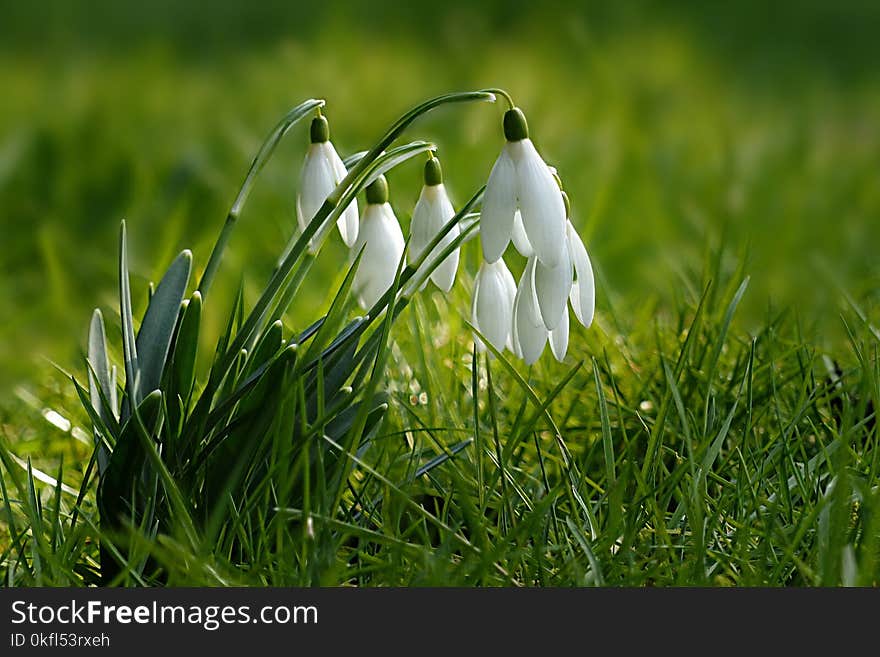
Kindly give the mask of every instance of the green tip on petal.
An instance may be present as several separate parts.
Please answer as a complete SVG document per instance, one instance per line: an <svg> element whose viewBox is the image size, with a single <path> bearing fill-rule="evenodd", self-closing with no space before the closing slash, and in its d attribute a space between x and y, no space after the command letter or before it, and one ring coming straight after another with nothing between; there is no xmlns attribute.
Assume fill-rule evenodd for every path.
<svg viewBox="0 0 880 657"><path fill-rule="evenodd" d="M387 181L384 175L380 175L377 179L368 185L366 189L366 199L368 204L383 204L387 202L389 194Z"/></svg>
<svg viewBox="0 0 880 657"><path fill-rule="evenodd" d="M524 113L518 108L513 108L504 113L503 124L504 134L507 141L520 141L529 137L528 125Z"/></svg>
<svg viewBox="0 0 880 657"><path fill-rule="evenodd" d="M329 141L330 135L329 128L329 124L326 118L322 115L314 118L311 123L310 130L310 135L311 143L323 143Z"/></svg>
<svg viewBox="0 0 880 657"><path fill-rule="evenodd" d="M432 157L425 163L424 172L424 184L428 186L435 186L443 183L443 179L442 168L439 159Z"/></svg>
<svg viewBox="0 0 880 657"><path fill-rule="evenodd" d="M565 214L566 218L570 218L570 200L566 192L563 191L561 192L565 208Z"/></svg>

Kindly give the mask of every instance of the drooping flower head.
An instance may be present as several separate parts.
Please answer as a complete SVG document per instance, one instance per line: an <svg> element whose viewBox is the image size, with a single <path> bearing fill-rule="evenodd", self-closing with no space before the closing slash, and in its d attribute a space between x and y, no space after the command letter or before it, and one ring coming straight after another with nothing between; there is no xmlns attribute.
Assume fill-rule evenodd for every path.
<svg viewBox="0 0 880 657"><path fill-rule="evenodd" d="M352 248L353 253L363 252L352 286L361 307L367 309L373 306L392 285L405 248L404 238L399 223L388 201L388 184L384 176L381 175L366 188L366 206L363 213L355 242Z"/></svg>
<svg viewBox="0 0 880 657"><path fill-rule="evenodd" d="M496 350L501 351L506 347L515 349L511 334L514 302L516 294L516 283L503 259L500 258L493 262L483 262L475 279L472 306L472 324L480 331ZM485 347L480 339L475 337L476 346L482 351Z"/></svg>
<svg viewBox="0 0 880 657"><path fill-rule="evenodd" d="M517 229L517 249L524 250L523 234L540 262L548 267L556 267L566 259L563 248L565 240L565 210L560 190L550 170L531 142L526 118L519 108L512 108L505 113L503 124L506 143L491 172L486 187L481 214L480 233L484 259L489 263L501 258ZM522 231L516 223L517 210L520 216Z"/></svg>
<svg viewBox="0 0 880 657"><path fill-rule="evenodd" d="M436 157L432 157L425 163L424 174L424 184L412 215L410 246L413 260L418 260L446 223L456 214L443 183L443 175L440 162ZM449 292L454 282L459 261L459 249L455 249L440 264L435 267L430 275L430 280L439 288L445 292ZM424 267L432 266L433 262L441 253L460 233L457 223L440 241L425 261Z"/></svg>
<svg viewBox="0 0 880 657"><path fill-rule="evenodd" d="M529 257L528 263L518 286L513 312L512 327L515 352L531 365L539 358L548 339L554 356L557 360L562 361L567 351L569 338L569 301L577 319L587 328L591 325L594 313L595 293L592 267L586 250L570 219L566 219L564 245L565 259L555 267L547 267L534 254ZM561 192L567 217L570 213L570 206L567 195Z"/></svg>
<svg viewBox="0 0 880 657"><path fill-rule="evenodd" d="M313 118L310 129L310 144L306 154L300 177L299 193L297 199L297 219L300 230L304 230L329 195L343 179L348 172L330 140L329 124L326 118L322 115ZM355 243L358 233L358 210L357 201L353 200L340 216L336 224L344 242L348 247ZM315 254L330 226L326 223L318 230L310 241L309 251Z"/></svg>

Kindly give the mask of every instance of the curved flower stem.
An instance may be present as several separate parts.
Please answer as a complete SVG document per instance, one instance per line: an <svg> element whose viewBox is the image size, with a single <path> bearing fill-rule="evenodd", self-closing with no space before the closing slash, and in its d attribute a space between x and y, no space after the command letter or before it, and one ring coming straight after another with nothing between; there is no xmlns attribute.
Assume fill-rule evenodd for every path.
<svg viewBox="0 0 880 657"><path fill-rule="evenodd" d="M210 256L197 288L204 298L213 281L229 239L258 174L268 161L282 138L295 124L314 110L319 110L325 104L325 100L309 99L289 111L273 129L264 141L252 163L228 214L223 227Z"/></svg>
<svg viewBox="0 0 880 657"><path fill-rule="evenodd" d="M430 99L412 109L400 117L388 130L379 141L356 163L337 187L328 197L327 201L336 206L341 196L350 185L361 175L368 165L380 155L389 145L395 141L412 122L420 116L443 104L477 101L495 102L495 94L490 91L479 91L450 93Z"/></svg>
<svg viewBox="0 0 880 657"><path fill-rule="evenodd" d="M516 106L510 94L506 91L502 89L498 88L490 88L483 91L489 92L504 98L508 105L508 109L512 109L516 107Z"/></svg>

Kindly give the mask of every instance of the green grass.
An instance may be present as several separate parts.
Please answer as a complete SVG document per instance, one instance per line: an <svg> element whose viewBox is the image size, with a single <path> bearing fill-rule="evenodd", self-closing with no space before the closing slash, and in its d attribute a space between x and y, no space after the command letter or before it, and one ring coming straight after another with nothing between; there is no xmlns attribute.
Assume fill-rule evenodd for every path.
<svg viewBox="0 0 880 657"><path fill-rule="evenodd" d="M585 585L878 585L880 578L880 449L875 410L880 402L880 273L877 262L880 78L864 63L841 74L834 53L871 51L827 45L805 56L791 35L780 37L779 51L737 46L667 16L663 20L567 21L564 30L526 19L473 44L445 30L431 43L400 33L380 39L344 24L332 24L312 34L195 55L147 41L110 55L75 47L65 63L25 48L0 52L0 86L10 91L0 109L0 204L4 210L0 285L2 400L0 404L0 572L8 585L100 583L98 540L113 538L149 565L117 579L128 584ZM105 535L98 517L89 421L70 382L47 359L87 381L83 358L90 309L102 308L111 345L119 342L116 244L118 219L128 218L134 316L143 315L148 290L183 247L193 249L195 274L201 273L230 204L261 139L286 110L309 96L325 97L337 147L347 153L368 147L404 108L440 91L505 86L527 111L535 141L562 174L597 274L597 322L591 329L574 328L567 362L558 365L547 352L535 367L474 355L467 316L479 245L465 243L459 280L448 298L429 287L405 308L389 332L386 374L374 382L390 407L353 459L351 476L333 482L272 452L265 484L303 486L308 494L266 516L268 488L233 503L219 538L184 518L204 497L185 489L171 521L155 540ZM201 389L240 282L246 311L254 305L294 225L293 198L305 137L302 129L286 138L258 181L204 310L196 384ZM437 111L406 136L436 141L459 206L483 183L501 142L498 108L477 106ZM322 252L284 321L285 340L326 312L344 278L346 255L337 240ZM406 164L389 176L393 204L405 226L416 199L420 166ZM47 422L47 409L69 419L74 430ZM26 461L46 475L31 484ZM180 480L163 484L171 501ZM333 449L318 437L308 449ZM121 348L110 353L121 369Z"/></svg>

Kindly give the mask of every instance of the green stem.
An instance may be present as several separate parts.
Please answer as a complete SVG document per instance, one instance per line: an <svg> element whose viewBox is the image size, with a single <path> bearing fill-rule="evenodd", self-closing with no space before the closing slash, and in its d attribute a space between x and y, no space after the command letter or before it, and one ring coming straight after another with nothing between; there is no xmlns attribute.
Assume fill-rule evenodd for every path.
<svg viewBox="0 0 880 657"><path fill-rule="evenodd" d="M516 106L512 98L509 93L502 89L498 88L490 88L482 90L500 96L504 98L508 105L508 109L514 109Z"/></svg>
<svg viewBox="0 0 880 657"><path fill-rule="evenodd" d="M270 158L278 144L291 127L314 110L318 109L326 103L322 100L309 99L289 111L279 122L266 138L252 163L228 214L220 234L214 246L208 262L197 287L204 298L212 283L229 239L258 174Z"/></svg>
<svg viewBox="0 0 880 657"><path fill-rule="evenodd" d="M473 91L447 94L433 98L423 103L406 113L397 120L380 140L356 163L337 187L328 197L328 201L335 205L346 189L361 175L368 165L380 155L416 118L441 105L451 103L478 101L495 102L495 94L490 91Z"/></svg>

